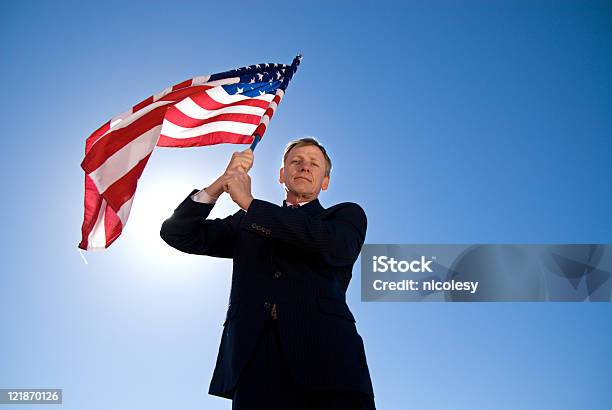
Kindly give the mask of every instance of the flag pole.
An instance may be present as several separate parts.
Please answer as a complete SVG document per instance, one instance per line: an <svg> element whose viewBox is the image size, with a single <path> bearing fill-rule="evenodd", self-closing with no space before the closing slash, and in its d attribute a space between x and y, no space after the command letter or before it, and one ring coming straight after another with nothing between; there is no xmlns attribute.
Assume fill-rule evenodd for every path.
<svg viewBox="0 0 612 410"><path fill-rule="evenodd" d="M291 70L284 79L283 82L279 88L284 92L286 89L290 80L291 80L293 75L297 70L302 58L302 54L298 53L294 59L291 65ZM254 151L256 147L261 140L261 136L258 134L253 134L253 140L250 146L251 151Z"/></svg>
<svg viewBox="0 0 612 410"><path fill-rule="evenodd" d="M254 151L256 147L260 141L261 140L261 136L257 134L255 134L254 137L252 144L250 146L251 151Z"/></svg>

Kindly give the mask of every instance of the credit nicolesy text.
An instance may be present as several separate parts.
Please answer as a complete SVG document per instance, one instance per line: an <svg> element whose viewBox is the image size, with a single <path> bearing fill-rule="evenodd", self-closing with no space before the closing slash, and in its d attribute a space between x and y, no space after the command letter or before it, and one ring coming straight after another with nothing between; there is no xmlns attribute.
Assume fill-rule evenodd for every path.
<svg viewBox="0 0 612 410"><path fill-rule="evenodd" d="M399 281L385 281L378 279L373 281L372 285L374 290L379 291L425 291L429 292L438 291L468 291L472 294L476 292L479 284L479 281L464 281L466 282L452 280L448 281L441 281L428 278L428 280L420 281L412 279L403 279ZM434 260L428 259L424 256L410 261L402 260L398 260L384 256L373 256L372 261L372 271L384 273L386 272L401 273L409 272L418 273L433 273L431 266Z"/></svg>

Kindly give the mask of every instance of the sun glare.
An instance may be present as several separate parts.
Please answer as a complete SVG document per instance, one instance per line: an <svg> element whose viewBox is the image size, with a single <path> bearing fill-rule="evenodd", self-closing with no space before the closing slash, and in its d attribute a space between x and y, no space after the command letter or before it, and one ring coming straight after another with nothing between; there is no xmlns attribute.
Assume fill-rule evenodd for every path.
<svg viewBox="0 0 612 410"><path fill-rule="evenodd" d="M175 208L185 199L192 189L202 188L174 178L155 178L155 182L150 182L140 183L134 201L127 224L121 237L117 240L122 242L122 248L130 248L130 253L135 257L140 254L141 263L150 267L152 272L161 268L177 268L188 269L198 266L201 270L204 257L197 255L191 255L180 252L166 244L160 237L160 229L164 220L171 216ZM213 215L220 212L227 215L238 210L232 208L232 204L220 199L215 207ZM206 258L206 266L216 265L218 261L212 258Z"/></svg>

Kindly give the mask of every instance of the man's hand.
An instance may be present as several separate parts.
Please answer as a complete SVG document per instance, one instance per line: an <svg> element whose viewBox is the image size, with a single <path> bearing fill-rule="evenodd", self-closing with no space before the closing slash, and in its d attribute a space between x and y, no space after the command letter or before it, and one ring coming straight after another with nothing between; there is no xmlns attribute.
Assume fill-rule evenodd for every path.
<svg viewBox="0 0 612 410"><path fill-rule="evenodd" d="M234 152L230 161L225 171L224 175L228 175L234 171L240 170L245 173L248 173L252 166L254 161L254 156L253 152L249 147L245 150L240 152Z"/></svg>
<svg viewBox="0 0 612 410"><path fill-rule="evenodd" d="M229 193L233 201L246 211L253 198L251 194L251 180L247 173L252 167L254 159L253 151L248 148L240 152L234 152L230 161L223 175L223 190Z"/></svg>
<svg viewBox="0 0 612 410"><path fill-rule="evenodd" d="M251 192L251 178L246 172L240 171L233 171L223 177L223 183L224 191L229 193L233 201L246 211L250 205L253 199Z"/></svg>
<svg viewBox="0 0 612 410"><path fill-rule="evenodd" d="M238 173L246 173L251 169L254 161L253 151L249 148L240 152L234 152L223 174L209 186L205 189L208 194L216 198L220 196L223 192L227 192L224 181L229 176Z"/></svg>

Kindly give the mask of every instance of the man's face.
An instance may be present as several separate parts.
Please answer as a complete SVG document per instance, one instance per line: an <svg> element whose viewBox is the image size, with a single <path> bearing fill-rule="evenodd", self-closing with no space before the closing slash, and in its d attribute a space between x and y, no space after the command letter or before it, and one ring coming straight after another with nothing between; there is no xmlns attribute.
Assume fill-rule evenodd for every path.
<svg viewBox="0 0 612 410"><path fill-rule="evenodd" d="M329 176L325 176L326 164L325 158L321 150L312 144L307 146L295 147L290 150L284 163L284 167L280 169L279 182L285 185L286 190L304 198L313 199L317 197L321 189L327 190L329 182Z"/></svg>

